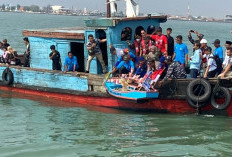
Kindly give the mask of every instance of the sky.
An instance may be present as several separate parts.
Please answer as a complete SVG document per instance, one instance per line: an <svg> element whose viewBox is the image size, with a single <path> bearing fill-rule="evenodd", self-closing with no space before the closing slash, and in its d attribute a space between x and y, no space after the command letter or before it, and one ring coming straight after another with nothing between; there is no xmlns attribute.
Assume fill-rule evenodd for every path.
<svg viewBox="0 0 232 157"><path fill-rule="evenodd" d="M139 3L140 9L141 12L146 13L162 13L176 15L187 15L187 11L188 1L189 1L190 5L191 15L198 16L214 17L219 18L223 18L228 14L232 14L232 0L135 0L135 1ZM1 0L0 4L6 3L5 4L11 3L13 5L19 4L22 5L31 5L33 4L41 6L47 6L48 4L53 5L61 5L65 7L77 9L80 9L87 8L87 10L99 10L104 11L106 10L105 3L106 5L106 0ZM124 2L119 2L119 7L120 10L124 10L123 6Z"/></svg>

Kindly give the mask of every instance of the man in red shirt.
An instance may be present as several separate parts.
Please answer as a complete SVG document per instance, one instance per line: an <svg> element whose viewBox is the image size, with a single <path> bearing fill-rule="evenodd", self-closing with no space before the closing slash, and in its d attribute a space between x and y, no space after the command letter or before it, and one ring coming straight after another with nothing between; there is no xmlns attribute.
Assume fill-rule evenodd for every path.
<svg viewBox="0 0 232 157"><path fill-rule="evenodd" d="M155 41L155 45L159 51L163 53L162 54L166 56L168 55L167 50L167 38L166 36L162 34L162 29L160 26L158 29L157 27L156 33L158 34L154 35L151 35L151 39Z"/></svg>

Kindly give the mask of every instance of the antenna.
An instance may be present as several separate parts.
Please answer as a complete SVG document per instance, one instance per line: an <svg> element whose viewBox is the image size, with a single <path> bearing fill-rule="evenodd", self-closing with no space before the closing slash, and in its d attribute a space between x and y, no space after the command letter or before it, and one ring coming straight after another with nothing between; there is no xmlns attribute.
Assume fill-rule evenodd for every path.
<svg viewBox="0 0 232 157"><path fill-rule="evenodd" d="M190 17L190 1L188 1L188 7L187 18L189 21Z"/></svg>

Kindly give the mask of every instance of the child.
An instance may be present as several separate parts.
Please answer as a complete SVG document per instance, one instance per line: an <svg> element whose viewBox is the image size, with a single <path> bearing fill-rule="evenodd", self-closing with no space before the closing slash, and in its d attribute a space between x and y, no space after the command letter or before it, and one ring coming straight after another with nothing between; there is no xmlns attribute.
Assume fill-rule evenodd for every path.
<svg viewBox="0 0 232 157"><path fill-rule="evenodd" d="M201 64L201 51L200 46L201 46L199 42L195 42L194 46L195 52L194 50L194 55L191 57L189 62L190 64L190 74L191 78L197 78L200 68Z"/></svg>
<svg viewBox="0 0 232 157"><path fill-rule="evenodd" d="M215 77L215 76L217 72L217 66L216 62L212 53L211 54L212 50L211 47L207 47L205 50L205 53L207 61L207 66L204 74L204 78L211 78Z"/></svg>

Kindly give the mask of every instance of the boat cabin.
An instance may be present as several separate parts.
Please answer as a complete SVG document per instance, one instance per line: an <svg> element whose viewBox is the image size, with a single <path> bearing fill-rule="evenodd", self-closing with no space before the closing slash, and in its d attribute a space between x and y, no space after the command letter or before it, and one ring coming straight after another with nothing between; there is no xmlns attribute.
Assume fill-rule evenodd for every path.
<svg viewBox="0 0 232 157"><path fill-rule="evenodd" d="M132 43L135 39L135 35L139 35L142 29L146 30L148 34L153 32L155 28L159 27L161 22L166 22L167 18L166 16L153 16L149 15L144 17L118 18L114 17L110 18L89 19L85 20L86 27L67 28L55 29L29 30L24 30L23 35L28 37L30 42L31 52L31 58L30 67L32 68L45 69L52 70L52 62L49 57L50 52L51 52L50 48L51 44L56 46L56 50L60 52L62 63L62 70L64 70L64 64L65 58L70 50L77 58L79 66L78 72L85 72L86 63L88 58L88 52L86 46L87 41L88 43L88 35L92 34L95 38L102 39L107 38L107 43L101 43L100 46L103 54L103 58L107 68L109 72L114 65L117 57L111 54L109 48L111 44L116 48L128 48L127 41L128 40ZM92 61L90 67L90 73L95 74L102 74L102 70L101 66L99 62L95 57Z"/></svg>

